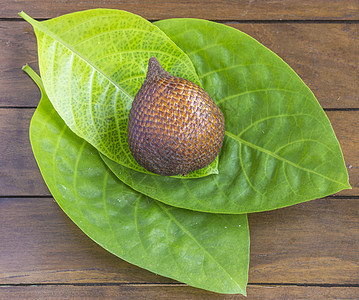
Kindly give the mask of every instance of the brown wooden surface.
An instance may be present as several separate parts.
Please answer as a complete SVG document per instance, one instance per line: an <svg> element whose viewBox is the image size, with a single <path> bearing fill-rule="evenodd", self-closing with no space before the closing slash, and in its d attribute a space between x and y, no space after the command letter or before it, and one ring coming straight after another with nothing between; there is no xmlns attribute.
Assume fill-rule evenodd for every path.
<svg viewBox="0 0 359 300"><path fill-rule="evenodd" d="M221 299L225 300L240 299L244 300L249 299L258 299L256 300L271 299L276 300L301 299L305 300L312 299L324 299L328 300L333 299L350 299L354 300L358 299L359 287L329 287L279 286L268 286L248 285L248 297L236 295L220 295L181 285L162 285L158 284L134 285L101 286L75 286L71 285L59 286L54 285L42 286L31 286L11 287L13 286L0 287L0 294L5 299L12 299L16 298L25 299L31 298L32 299L87 299L91 298L102 299L137 299L141 300L146 299L161 299L182 300L197 299L210 300Z"/></svg>
<svg viewBox="0 0 359 300"><path fill-rule="evenodd" d="M40 174L32 154L28 136L29 122L40 97L37 87L20 69L26 62L37 70L36 42L31 27L16 15L22 9L33 17L45 19L79 10L98 7L125 9L154 20L172 17L192 17L223 21L251 35L282 57L301 77L313 91L328 115L342 147L353 188L329 197L273 211L249 215L251 238L251 256L247 299L359 299L359 130L359 0L333 0L273 1L269 0L197 1L80 1L60 0L42 1L36 0L2 1L0 7L0 256L0 299L71 298L174 299L245 299L237 295L220 295L189 287L170 279L159 276L123 261L104 250L81 232L62 211L51 196ZM297 20L287 22L281 20Z"/></svg>
<svg viewBox="0 0 359 300"><path fill-rule="evenodd" d="M8 4L4 5L0 13L0 17L5 18L16 18L18 13L22 10L36 18L52 18L64 14L85 9L98 8L110 8L126 10L142 16L150 20L179 17L186 17L201 18L215 20L286 20L300 20L304 19L317 20L359 20L359 2L355 0L304 0L300 1L286 0L279 1L275 0L194 0L190 1L178 0L159 0L155 1L147 0L126 0L122 1L110 0L103 0L97 1L87 0L75 2L71 0L57 0L47 1L37 0L29 1L25 0L9 1L2 0Z"/></svg>

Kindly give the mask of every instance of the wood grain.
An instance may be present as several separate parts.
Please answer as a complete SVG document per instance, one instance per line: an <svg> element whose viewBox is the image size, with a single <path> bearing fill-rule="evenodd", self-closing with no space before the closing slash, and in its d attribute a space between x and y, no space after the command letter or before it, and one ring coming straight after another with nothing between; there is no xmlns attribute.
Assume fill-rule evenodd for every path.
<svg viewBox="0 0 359 300"><path fill-rule="evenodd" d="M321 199L269 212L250 214L249 219L251 238L251 255L249 277L249 283L288 284L359 284L359 266L357 261L359 248L359 234L357 223L359 216L359 201L352 199L339 200L335 199ZM125 262L109 253L85 236L61 210L52 198L0 198L0 218L2 222L0 229L0 254L0 284L5 284L94 283L175 283L175 281L154 274Z"/></svg>
<svg viewBox="0 0 359 300"><path fill-rule="evenodd" d="M351 288L347 287L313 287L291 286L264 286L252 285L248 286L247 291L248 297L237 295L220 295L197 289L188 286L178 285L167 286L159 285L139 285L93 286L75 286L71 285L55 286L34 286L0 287L0 294L5 299L62 299L66 298L77 299L120 299L124 300L129 299L160 299L182 300L199 299L212 300L219 299L228 300L239 299L246 300L257 299L261 300L266 299L284 300L291 299L324 299L328 300L333 299L358 299L359 289L358 287Z"/></svg>
<svg viewBox="0 0 359 300"><path fill-rule="evenodd" d="M148 282L173 282L173 281L144 270L125 262L111 254L92 241L79 229L72 222L63 212L52 198L15 198L5 199L0 197L0 217L2 224L0 231L1 242L0 247L1 258L0 263L0 284L27 283L87 283L114 282L118 283L135 282L143 283Z"/></svg>
<svg viewBox="0 0 359 300"><path fill-rule="evenodd" d="M266 282L287 283L333 283L359 284L359 266L358 262L359 252L359 232L358 228L359 212L359 201L355 199L321 199L269 212L250 214L249 219L251 242L251 259L249 277L249 282L260 283Z"/></svg>
<svg viewBox="0 0 359 300"><path fill-rule="evenodd" d="M29 137L29 131L30 121L35 109L0 109L0 170L0 196L7 195L49 195L49 192L43 180L32 152Z"/></svg>
<svg viewBox="0 0 359 300"><path fill-rule="evenodd" d="M347 168L349 175L349 182L353 188L350 190L345 190L336 194L342 196L359 196L359 157L358 153L359 137L359 111L328 111L326 113L330 121L341 146Z"/></svg>
<svg viewBox="0 0 359 300"><path fill-rule="evenodd" d="M28 63L32 68L38 72L37 55L37 48L36 39L31 26L23 22L8 22L0 21L0 88L1 92L0 97L0 106L8 106L27 107L36 106L40 99L40 93L36 85L22 70L22 66Z"/></svg>
<svg viewBox="0 0 359 300"><path fill-rule="evenodd" d="M0 12L0 18L17 18L20 11L24 10L33 17L40 18L52 18L63 14L81 10L97 8L109 8L126 10L144 17L148 19L153 20L177 17L185 17L202 18L214 20L301 20L320 20L324 19L339 20L355 20L359 19L359 3L355 0L344 0L340 1L332 0L304 0L300 1L284 0L280 1L272 0L230 0L226 1L216 0L195 0L189 1L179 0L160 0L156 1L146 0L142 1L138 0L125 0L121 1L111 0L106 0L96 1L86 0L77 2L69 0L58 0L48 1L34 0L30 2L25 0L20 0L16 1L8 1L7 5L3 6Z"/></svg>
<svg viewBox="0 0 359 300"><path fill-rule="evenodd" d="M21 196L22 195L49 195L49 192L44 183L33 156L28 136L28 130L31 117L35 109L0 109L0 148L0 178L0 196L11 195ZM357 147L359 143L359 111L329 111L327 114L332 123L335 132L341 145L349 172L350 180L353 189L341 191L338 195L347 196L359 195L359 159Z"/></svg>
<svg viewBox="0 0 359 300"><path fill-rule="evenodd" d="M248 33L280 56L296 71L303 80L313 91L321 105L326 108L359 108L359 24L303 24L299 23L283 24L239 24L229 23L227 24ZM21 67L27 62L37 70L37 57L36 42L31 26L24 22L11 22L1 21L0 28L0 106L33 107L37 105L40 95L38 90L30 78L22 72Z"/></svg>

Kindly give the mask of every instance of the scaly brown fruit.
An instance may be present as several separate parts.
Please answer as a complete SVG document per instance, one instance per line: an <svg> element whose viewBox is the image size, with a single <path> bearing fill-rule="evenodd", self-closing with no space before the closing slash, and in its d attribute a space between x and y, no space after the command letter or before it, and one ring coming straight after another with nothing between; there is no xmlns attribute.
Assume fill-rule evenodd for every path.
<svg viewBox="0 0 359 300"><path fill-rule="evenodd" d="M131 153L137 162L147 170L156 174L168 176L181 174L185 175L191 172L205 167L214 161L222 146L225 130L224 118L221 111L211 98L207 92L197 85L185 79L173 76L164 70L156 58L150 57L146 79L134 99L130 112L128 128L128 142Z"/></svg>

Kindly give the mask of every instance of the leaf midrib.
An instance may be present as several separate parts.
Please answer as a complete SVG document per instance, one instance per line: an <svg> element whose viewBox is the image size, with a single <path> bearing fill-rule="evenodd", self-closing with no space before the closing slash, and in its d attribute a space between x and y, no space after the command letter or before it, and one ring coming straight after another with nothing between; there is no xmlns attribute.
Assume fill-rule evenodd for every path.
<svg viewBox="0 0 359 300"><path fill-rule="evenodd" d="M87 59L72 47L69 45L63 40L61 38L51 31L45 26L39 22L33 19L25 13L21 12L19 15L25 19L28 22L35 28L38 29L53 38L53 39L67 48L94 69L103 76L112 84L117 88L127 97L132 101L133 99L129 94L112 79L106 74L104 72L94 65Z"/></svg>
<svg viewBox="0 0 359 300"><path fill-rule="evenodd" d="M235 281L234 279L228 272L212 255L212 254L207 251L198 241L176 218L169 212L161 202L157 201L154 202L161 208L161 209L178 227L192 240L207 254L209 258L219 266L230 279L230 280L234 282L236 286L240 289L241 293L243 290L240 285L240 284Z"/></svg>
<svg viewBox="0 0 359 300"><path fill-rule="evenodd" d="M264 153L277 159L283 162L293 166L299 169L307 172L312 173L325 179L340 185L346 187L346 185L342 183L324 175L296 164L291 161L284 158L266 149L251 143L228 131L225 131L226 136L227 136L235 140L240 143L248 146L254 149Z"/></svg>

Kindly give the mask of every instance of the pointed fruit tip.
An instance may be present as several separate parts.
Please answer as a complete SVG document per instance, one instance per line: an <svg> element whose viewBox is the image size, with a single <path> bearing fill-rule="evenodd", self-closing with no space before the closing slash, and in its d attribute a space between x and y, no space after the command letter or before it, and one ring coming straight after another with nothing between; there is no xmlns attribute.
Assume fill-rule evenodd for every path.
<svg viewBox="0 0 359 300"><path fill-rule="evenodd" d="M149 64L151 64L155 63L159 64L159 63L156 57L152 56L149 60Z"/></svg>
<svg viewBox="0 0 359 300"><path fill-rule="evenodd" d="M160 63L156 58L156 57L153 56L149 59L147 73L146 79L149 79L162 74L166 74L167 73L163 68Z"/></svg>

